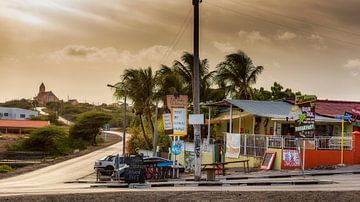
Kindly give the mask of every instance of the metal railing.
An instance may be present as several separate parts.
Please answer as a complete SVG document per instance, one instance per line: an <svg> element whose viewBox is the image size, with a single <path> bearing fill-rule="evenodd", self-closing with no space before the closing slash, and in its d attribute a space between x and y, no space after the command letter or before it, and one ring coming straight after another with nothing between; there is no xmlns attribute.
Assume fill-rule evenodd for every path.
<svg viewBox="0 0 360 202"><path fill-rule="evenodd" d="M253 156L258 157L262 157L268 148L289 149L296 149L296 138L292 137L284 136L272 136L268 135L248 134L239 134L240 142L240 155ZM341 137L335 136L319 136L310 139L306 139L308 144L306 149L327 150L341 150ZM352 150L352 136L344 136L344 150ZM303 140L302 138L298 140Z"/></svg>
<svg viewBox="0 0 360 202"><path fill-rule="evenodd" d="M341 137L337 136L316 136L316 137L309 139L298 139L301 140L305 140L313 147L309 147L306 149L327 150L341 150ZM296 148L295 138L293 137L279 136L269 136L268 139L269 143L268 146L269 148L294 149ZM344 138L344 150L352 150L352 137L346 136Z"/></svg>

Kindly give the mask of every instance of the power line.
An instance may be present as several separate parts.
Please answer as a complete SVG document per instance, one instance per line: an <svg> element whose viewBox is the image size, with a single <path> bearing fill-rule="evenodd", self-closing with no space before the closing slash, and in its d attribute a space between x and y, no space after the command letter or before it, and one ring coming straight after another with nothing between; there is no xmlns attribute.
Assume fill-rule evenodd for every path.
<svg viewBox="0 0 360 202"><path fill-rule="evenodd" d="M161 59L160 64L163 64L171 55L173 50L176 46L182 37L184 33L190 22L191 17L192 9L190 8L187 14L187 15L184 20L181 27L178 31L170 46L165 53Z"/></svg>
<svg viewBox="0 0 360 202"><path fill-rule="evenodd" d="M317 35L321 37L326 38L331 40L336 41L343 44L345 43L351 46L358 48L360 45L360 44L347 41L338 39L337 38L329 37L329 36L317 33L304 30L291 26L265 19L255 16L248 14L242 13L235 10L218 5L213 3L207 2L210 5L235 13L239 15L246 16L252 18L269 23L270 24L276 25L282 27L286 27L292 29L297 30L304 33Z"/></svg>
<svg viewBox="0 0 360 202"><path fill-rule="evenodd" d="M261 10L266 12L270 14L277 15L283 17L306 24L313 26L315 25L318 26L331 30L344 33L353 35L358 36L360 37L360 33L357 33L341 29L318 23L305 21L304 19L300 19L295 17L286 15L268 10L268 9L261 8L247 3L235 1L233 0L228 0L235 4L242 5L253 8L253 9L257 10Z"/></svg>

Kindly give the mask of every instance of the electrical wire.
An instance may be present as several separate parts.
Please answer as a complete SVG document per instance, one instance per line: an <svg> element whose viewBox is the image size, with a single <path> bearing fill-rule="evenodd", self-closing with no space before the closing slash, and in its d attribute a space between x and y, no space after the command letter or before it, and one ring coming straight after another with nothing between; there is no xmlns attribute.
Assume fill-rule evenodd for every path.
<svg viewBox="0 0 360 202"><path fill-rule="evenodd" d="M329 30L340 32L347 34L349 34L360 37L360 33L357 33L341 29L318 23L305 21L304 19L300 19L295 17L286 15L268 10L268 9L261 8L247 3L232 0L228 0L236 4L241 5L252 8L256 10L261 10L270 14L279 16L283 17L296 21L313 26L317 26L325 28Z"/></svg>
<svg viewBox="0 0 360 202"><path fill-rule="evenodd" d="M340 43L343 45L347 44L353 47L359 48L360 46L360 44L335 38L325 35L309 31L300 29L300 28L295 27L287 25L277 22L272 21L267 19L265 19L255 16L248 14L242 13L236 10L224 7L210 2L207 2L209 5L229 11L239 15L246 16L250 18L256 19L265 22L282 27L284 27L299 31L303 33L317 35L321 37L329 39Z"/></svg>
<svg viewBox="0 0 360 202"><path fill-rule="evenodd" d="M181 39L184 33L190 22L191 19L192 7L188 12L183 22L181 27L178 31L176 35L171 44L161 59L160 64L162 64L167 61L167 60L171 55L174 49Z"/></svg>

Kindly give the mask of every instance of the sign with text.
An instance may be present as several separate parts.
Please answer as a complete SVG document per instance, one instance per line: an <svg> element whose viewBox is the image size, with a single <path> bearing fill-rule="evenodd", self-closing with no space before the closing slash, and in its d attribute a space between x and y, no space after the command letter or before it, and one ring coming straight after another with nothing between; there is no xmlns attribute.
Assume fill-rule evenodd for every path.
<svg viewBox="0 0 360 202"><path fill-rule="evenodd" d="M126 168L124 173L125 181L125 182L130 183L144 183L145 181L146 176L144 175L146 174L142 156L136 156L134 157L125 157L124 161L129 167Z"/></svg>
<svg viewBox="0 0 360 202"><path fill-rule="evenodd" d="M179 108L186 108L188 103L188 96L184 95L174 96L176 95L167 95L166 98L166 104L168 108L168 109Z"/></svg>
<svg viewBox="0 0 360 202"><path fill-rule="evenodd" d="M291 168L289 169L301 168L301 161L300 157L299 152L298 150L294 150L284 149L283 152L283 157L282 161L284 169L285 168Z"/></svg>
<svg viewBox="0 0 360 202"><path fill-rule="evenodd" d="M315 108L316 96L312 95L305 95L303 96L296 96L295 103L299 108L300 112L296 118L295 124L295 128L296 136L302 138L313 138L315 133Z"/></svg>
<svg viewBox="0 0 360 202"><path fill-rule="evenodd" d="M163 120L164 128L166 134L171 134L173 133L173 129L172 118L171 113L166 113L161 116L163 116Z"/></svg>
<svg viewBox="0 0 360 202"><path fill-rule="evenodd" d="M187 135L187 113L186 108L174 108L172 109L173 121L173 134L176 135L180 135L182 136Z"/></svg>

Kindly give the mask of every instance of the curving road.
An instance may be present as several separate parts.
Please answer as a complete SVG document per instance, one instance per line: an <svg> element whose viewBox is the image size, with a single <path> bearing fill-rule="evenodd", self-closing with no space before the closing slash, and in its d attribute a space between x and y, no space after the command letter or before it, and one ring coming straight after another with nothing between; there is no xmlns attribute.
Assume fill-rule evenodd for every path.
<svg viewBox="0 0 360 202"><path fill-rule="evenodd" d="M94 172L93 166L95 161L107 155L121 153L122 149L122 142L110 146L79 157L74 158L57 164L53 165L21 175L1 180L0 181L0 195L22 194L27 193L61 193L78 188L83 188L84 186L77 184L66 184L65 182L76 180ZM111 134L121 135L123 133L111 131Z"/></svg>

